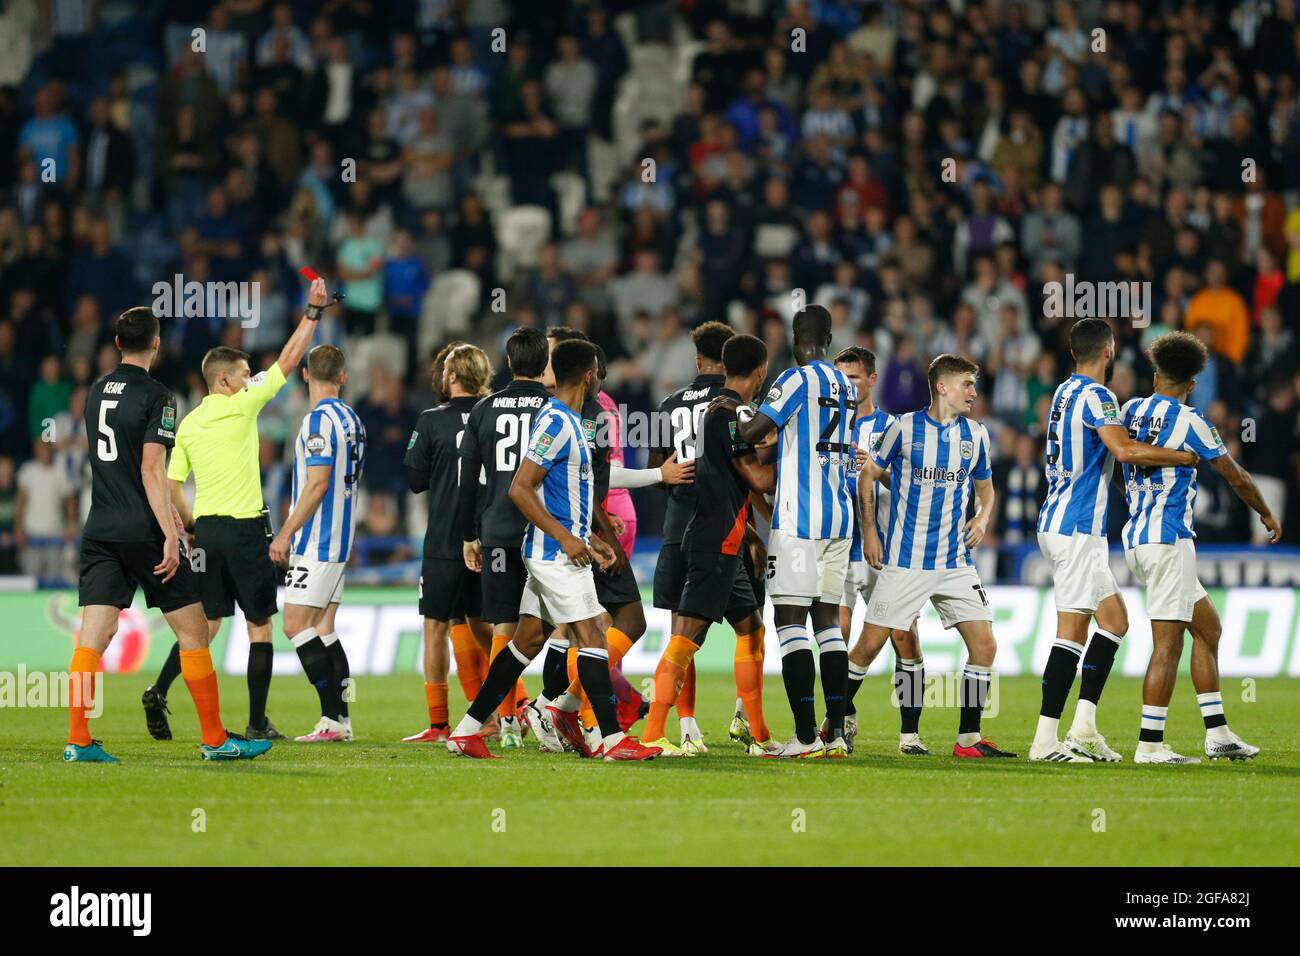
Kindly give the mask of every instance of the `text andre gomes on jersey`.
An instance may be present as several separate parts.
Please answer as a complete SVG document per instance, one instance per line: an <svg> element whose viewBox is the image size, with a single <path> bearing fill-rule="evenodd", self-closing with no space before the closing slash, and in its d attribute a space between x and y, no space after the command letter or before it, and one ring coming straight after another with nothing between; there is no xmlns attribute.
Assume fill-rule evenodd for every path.
<svg viewBox="0 0 1300 956"><path fill-rule="evenodd" d="M130 927L134 936L148 936L151 931L152 896L149 892L118 893L82 893L77 885L73 885L68 893L56 893L51 898L50 926L70 928L85 927Z"/></svg>
<svg viewBox="0 0 1300 956"><path fill-rule="evenodd" d="M1049 318L1110 318L1122 320L1131 319L1134 328L1144 328L1150 325L1152 314L1152 294L1151 283L1146 281L1094 282L1085 280L1077 282L1073 273L1065 273L1065 282L1053 281L1044 284L1043 314Z"/></svg>

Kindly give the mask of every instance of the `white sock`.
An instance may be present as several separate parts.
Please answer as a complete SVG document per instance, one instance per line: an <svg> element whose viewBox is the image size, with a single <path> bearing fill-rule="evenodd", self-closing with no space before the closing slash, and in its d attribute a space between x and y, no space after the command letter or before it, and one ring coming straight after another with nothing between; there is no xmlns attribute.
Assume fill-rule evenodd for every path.
<svg viewBox="0 0 1300 956"><path fill-rule="evenodd" d="M1215 691L1197 695L1197 700L1202 718L1224 715L1221 691ZM1232 735L1226 723L1213 728L1206 728L1207 739L1218 741L1228 741L1232 739Z"/></svg>
<svg viewBox="0 0 1300 956"><path fill-rule="evenodd" d="M538 710L544 713L546 707L551 706L552 702L546 698L544 694L539 694L539 696L533 701Z"/></svg>
<svg viewBox="0 0 1300 956"><path fill-rule="evenodd" d="M681 717L679 720L681 735L683 739L689 737L696 740L702 740L702 734L694 717Z"/></svg>
<svg viewBox="0 0 1300 956"><path fill-rule="evenodd" d="M1059 742L1059 719L1040 715L1038 719L1033 745L1035 749L1045 750L1050 748Z"/></svg>
<svg viewBox="0 0 1300 956"><path fill-rule="evenodd" d="M581 699L566 690L549 705L561 711L570 713L579 711L581 707Z"/></svg>
<svg viewBox="0 0 1300 956"><path fill-rule="evenodd" d="M970 733L958 733L956 742L960 747L971 747L980 741L982 735L978 732L972 732Z"/></svg>
<svg viewBox="0 0 1300 956"><path fill-rule="evenodd" d="M1089 737L1097 735L1096 718L1096 712L1097 706L1094 702L1080 699L1077 703L1071 730L1077 736Z"/></svg>
<svg viewBox="0 0 1300 956"><path fill-rule="evenodd" d="M1141 730L1156 731L1160 736L1160 741L1139 741L1138 751L1145 753L1153 752L1162 748L1164 742L1163 738L1166 722L1168 707L1161 707L1143 704L1141 714Z"/></svg>
<svg viewBox="0 0 1300 956"><path fill-rule="evenodd" d="M320 639L325 646L330 646L338 641L338 636L336 632L332 632L328 634L321 634Z"/></svg>
<svg viewBox="0 0 1300 956"><path fill-rule="evenodd" d="M457 725L451 736L457 737L470 736L479 732L484 724L479 721L466 714Z"/></svg>
<svg viewBox="0 0 1300 956"><path fill-rule="evenodd" d="M603 737L603 743L605 752L607 753L620 743L626 736L622 731Z"/></svg>

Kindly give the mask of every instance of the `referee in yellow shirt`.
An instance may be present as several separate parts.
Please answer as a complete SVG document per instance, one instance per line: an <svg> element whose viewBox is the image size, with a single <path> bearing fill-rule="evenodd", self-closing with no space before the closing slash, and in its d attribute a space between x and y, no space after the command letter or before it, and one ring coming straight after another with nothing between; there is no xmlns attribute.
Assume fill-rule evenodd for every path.
<svg viewBox="0 0 1300 956"><path fill-rule="evenodd" d="M205 355L201 369L210 394L180 422L167 472L174 504L187 531L194 532L191 564L196 573L211 640L218 633L223 619L233 615L236 602L246 617L250 642L247 675L249 695L249 724L244 736L255 739L283 739L265 715L272 672L272 618L277 610L277 591L283 575L269 559L270 521L262 496L257 416L298 366L311 344L317 319L327 303L325 280L317 278L311 284L308 308L274 364L262 374L252 376L248 353L229 347L216 347ZM179 670L178 648L174 648L157 681L142 697L149 731L157 739L170 739L165 695ZM192 513L181 488L192 470L197 490Z"/></svg>

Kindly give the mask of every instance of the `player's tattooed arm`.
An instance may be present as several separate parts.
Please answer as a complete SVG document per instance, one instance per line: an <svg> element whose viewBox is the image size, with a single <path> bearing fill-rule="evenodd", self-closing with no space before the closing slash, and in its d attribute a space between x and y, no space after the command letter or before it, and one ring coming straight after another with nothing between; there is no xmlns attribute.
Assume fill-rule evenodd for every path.
<svg viewBox="0 0 1300 956"><path fill-rule="evenodd" d="M1194 452L1162 447L1134 440L1122 425L1113 424L1099 427L1097 431L1103 443L1119 463L1143 467L1196 466L1200 459Z"/></svg>
<svg viewBox="0 0 1300 956"><path fill-rule="evenodd" d="M151 510L164 536L163 559L153 570L163 583L170 581L179 568L179 537L172 516L172 507L166 474L166 446L156 442L146 442L143 447L141 465L141 478Z"/></svg>
<svg viewBox="0 0 1300 956"><path fill-rule="evenodd" d="M282 566L287 565L289 557L289 550L293 535L302 528L319 507L329 487L333 465L308 465L306 485L295 506L268 548L270 559L276 564Z"/></svg>
<svg viewBox="0 0 1300 956"><path fill-rule="evenodd" d="M993 514L996 495L991 477L983 479L974 479L977 508L976 512L965 524L963 530L965 542L968 548L976 548L985 535Z"/></svg>
<svg viewBox="0 0 1300 956"><path fill-rule="evenodd" d="M568 558L577 566L586 566L601 559L600 549L593 549L563 526L547 510L537 490L546 475L545 469L526 456L521 462L507 494L525 519L558 542Z"/></svg>
<svg viewBox="0 0 1300 956"><path fill-rule="evenodd" d="M1270 533L1269 543L1276 543L1281 540L1282 528L1280 523L1264 500L1252 476L1236 462L1230 454L1226 453L1210 461L1211 465L1227 482L1239 499L1259 515L1260 522Z"/></svg>

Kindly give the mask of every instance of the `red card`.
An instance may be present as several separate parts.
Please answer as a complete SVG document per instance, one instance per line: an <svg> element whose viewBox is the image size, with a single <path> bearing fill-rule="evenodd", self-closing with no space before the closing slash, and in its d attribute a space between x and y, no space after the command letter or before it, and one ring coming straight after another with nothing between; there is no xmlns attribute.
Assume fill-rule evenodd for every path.
<svg viewBox="0 0 1300 956"><path fill-rule="evenodd" d="M299 274L309 281L314 281L320 277L314 270L309 267L305 266L299 269Z"/></svg>

